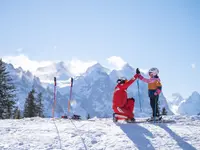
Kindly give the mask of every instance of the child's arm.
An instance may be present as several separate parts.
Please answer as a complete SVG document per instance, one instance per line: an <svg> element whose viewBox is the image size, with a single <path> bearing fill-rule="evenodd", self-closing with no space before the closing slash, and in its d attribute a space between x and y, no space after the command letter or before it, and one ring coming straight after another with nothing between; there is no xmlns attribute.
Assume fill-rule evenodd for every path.
<svg viewBox="0 0 200 150"><path fill-rule="evenodd" d="M145 78L140 74L138 77L139 79L147 83L149 83L153 82L154 79L153 78L149 79Z"/></svg>

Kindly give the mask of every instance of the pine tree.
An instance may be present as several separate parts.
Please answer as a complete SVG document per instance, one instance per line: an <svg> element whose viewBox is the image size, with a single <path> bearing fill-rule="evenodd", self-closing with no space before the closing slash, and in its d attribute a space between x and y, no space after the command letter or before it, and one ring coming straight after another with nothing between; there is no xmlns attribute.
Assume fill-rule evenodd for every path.
<svg viewBox="0 0 200 150"><path fill-rule="evenodd" d="M26 99L24 107L24 117L35 117L36 115L36 110L37 108L35 102L35 96L34 98L35 91L33 88L29 93L27 98Z"/></svg>
<svg viewBox="0 0 200 150"><path fill-rule="evenodd" d="M42 117L44 117L44 115L43 111L44 107L42 101L42 93L41 92L37 95L37 99L36 103L37 107L36 108L36 112L37 116Z"/></svg>
<svg viewBox="0 0 200 150"><path fill-rule="evenodd" d="M16 91L14 84L11 82L13 81L11 77L10 77L8 72L6 71L6 67L4 62L0 58L0 119L7 119L11 118L12 114L13 114L13 110L15 106L15 89Z"/></svg>
<svg viewBox="0 0 200 150"><path fill-rule="evenodd" d="M165 107L163 107L162 110L162 115L167 115L167 112Z"/></svg>
<svg viewBox="0 0 200 150"><path fill-rule="evenodd" d="M17 106L14 112L14 117L12 118L17 119L21 119L21 112L19 108Z"/></svg>
<svg viewBox="0 0 200 150"><path fill-rule="evenodd" d="M90 115L88 113L87 119L90 119Z"/></svg>

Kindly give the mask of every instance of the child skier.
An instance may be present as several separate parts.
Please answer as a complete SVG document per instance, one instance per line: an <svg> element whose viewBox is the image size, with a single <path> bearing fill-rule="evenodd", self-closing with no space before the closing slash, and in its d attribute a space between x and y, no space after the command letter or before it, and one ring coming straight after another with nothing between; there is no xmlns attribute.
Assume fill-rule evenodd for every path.
<svg viewBox="0 0 200 150"><path fill-rule="evenodd" d="M158 76L159 70L156 68L151 68L148 73L149 73L150 79L147 79L143 77L140 73L139 69L137 67L136 72L139 75L138 78L143 81L147 83L148 83L148 94L150 99L150 103L152 110L152 114L151 121L154 117L156 120L160 120L163 118L160 116L159 105L158 107L159 94L161 93L162 87L160 79Z"/></svg>
<svg viewBox="0 0 200 150"><path fill-rule="evenodd" d="M117 85L115 88L113 96L113 105L112 107L115 113L113 114L114 119L116 119L115 114L117 114L125 117L125 120L128 122L134 122L135 120L134 115L133 113L135 100L132 98L128 98L127 95L127 91L126 91L131 84L138 78L139 74L136 74L135 76L128 81L126 78L119 78L117 81L118 84Z"/></svg>

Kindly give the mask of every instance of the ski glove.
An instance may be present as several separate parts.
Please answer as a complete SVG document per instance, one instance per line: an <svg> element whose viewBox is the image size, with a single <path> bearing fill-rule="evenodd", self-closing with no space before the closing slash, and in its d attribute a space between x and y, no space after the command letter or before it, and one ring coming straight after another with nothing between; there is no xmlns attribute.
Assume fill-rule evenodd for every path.
<svg viewBox="0 0 200 150"><path fill-rule="evenodd" d="M140 74L140 71L138 67L136 70L136 74Z"/></svg>
<svg viewBox="0 0 200 150"><path fill-rule="evenodd" d="M160 88L159 90L158 88L154 94L156 96L160 94L161 92Z"/></svg>
<svg viewBox="0 0 200 150"><path fill-rule="evenodd" d="M154 95L157 96L158 94L159 93L155 92Z"/></svg>

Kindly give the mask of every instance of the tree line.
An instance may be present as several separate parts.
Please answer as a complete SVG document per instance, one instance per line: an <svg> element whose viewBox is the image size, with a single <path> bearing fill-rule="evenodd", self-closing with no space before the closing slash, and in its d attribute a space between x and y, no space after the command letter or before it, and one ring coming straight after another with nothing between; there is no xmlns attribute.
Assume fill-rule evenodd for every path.
<svg viewBox="0 0 200 150"><path fill-rule="evenodd" d="M25 101L24 107L24 111L22 113L20 110L19 106L16 106L17 101L16 96L16 87L14 86L13 79L9 76L9 72L6 71L6 66L4 62L0 58L0 119L11 119L9 118L19 119L25 117L34 117L38 116L40 117L44 117L44 111L42 94L41 92L37 93L34 88L29 92Z"/></svg>

